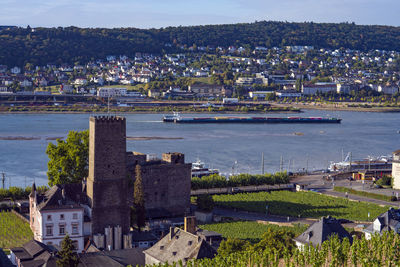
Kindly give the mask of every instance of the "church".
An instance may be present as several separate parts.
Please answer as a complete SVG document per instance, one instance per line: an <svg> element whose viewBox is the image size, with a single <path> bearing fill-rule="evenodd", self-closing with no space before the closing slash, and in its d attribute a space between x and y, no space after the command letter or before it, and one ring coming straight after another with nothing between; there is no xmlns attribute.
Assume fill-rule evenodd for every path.
<svg viewBox="0 0 400 267"><path fill-rule="evenodd" d="M132 237L130 233L130 207L133 202L133 184L139 174L142 179L147 219L155 219L184 216L190 212L191 164L184 161L184 155L180 153L164 153L160 160L141 153L126 151L126 118L116 116L101 116L89 118L89 172L88 177L83 177L82 183L78 184L55 185L42 195L38 194L34 184L29 198L30 206L30 224L35 240L51 245L59 246L67 232L73 241L78 252L83 251L85 243L89 240L93 241L98 248L110 250L132 248Z"/></svg>

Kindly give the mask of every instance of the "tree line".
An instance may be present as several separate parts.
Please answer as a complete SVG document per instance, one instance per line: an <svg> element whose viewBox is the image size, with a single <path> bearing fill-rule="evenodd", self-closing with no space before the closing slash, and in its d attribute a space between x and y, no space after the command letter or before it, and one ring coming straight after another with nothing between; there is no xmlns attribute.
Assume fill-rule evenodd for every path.
<svg viewBox="0 0 400 267"><path fill-rule="evenodd" d="M229 177L229 179L223 176L215 174L207 176L200 177L193 177L191 183L191 190L204 189L214 188L233 187L241 186L258 185L264 185L285 184L290 182L289 175L285 172L278 172L274 174L240 174Z"/></svg>
<svg viewBox="0 0 400 267"><path fill-rule="evenodd" d="M0 64L5 64L9 66L24 66L28 63L36 65L71 63L83 63L96 59L101 59L108 55L122 55L133 56L135 52L154 53L175 52L182 51L181 47L187 51L194 51L201 46L208 47L211 52L218 46L227 47L231 45L243 47L247 49L253 49L257 46L276 47L291 45L307 45L319 48L347 48L365 51L375 49L400 51L400 27L372 25L357 25L353 23L315 23L311 22L297 23L270 21L259 21L261 22L215 25L171 27L156 29L118 28L110 29L96 28L61 27L53 28L25 28L17 27L0 29Z"/></svg>

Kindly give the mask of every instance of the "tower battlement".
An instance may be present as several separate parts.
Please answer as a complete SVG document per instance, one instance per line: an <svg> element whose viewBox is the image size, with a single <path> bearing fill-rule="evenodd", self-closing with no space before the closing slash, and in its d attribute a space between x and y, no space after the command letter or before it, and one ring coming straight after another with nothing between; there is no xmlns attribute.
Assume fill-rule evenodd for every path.
<svg viewBox="0 0 400 267"><path fill-rule="evenodd" d="M91 118L90 116L90 121L93 122L99 122L97 123L104 122L123 122L127 119L125 117L115 116L92 116Z"/></svg>

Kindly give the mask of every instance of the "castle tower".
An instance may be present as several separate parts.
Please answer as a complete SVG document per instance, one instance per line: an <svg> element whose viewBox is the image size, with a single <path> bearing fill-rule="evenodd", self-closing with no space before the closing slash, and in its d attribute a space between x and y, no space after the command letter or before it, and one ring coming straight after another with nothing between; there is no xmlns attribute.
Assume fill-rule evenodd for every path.
<svg viewBox="0 0 400 267"><path fill-rule="evenodd" d="M127 202L127 194L128 182L126 170L126 120L122 117L108 116L106 117L90 117L89 148L89 175L87 181L87 194L90 200L92 209L92 234L94 235L99 233L104 234L105 228L110 226L112 227L121 226L123 235L129 232L129 210Z"/></svg>

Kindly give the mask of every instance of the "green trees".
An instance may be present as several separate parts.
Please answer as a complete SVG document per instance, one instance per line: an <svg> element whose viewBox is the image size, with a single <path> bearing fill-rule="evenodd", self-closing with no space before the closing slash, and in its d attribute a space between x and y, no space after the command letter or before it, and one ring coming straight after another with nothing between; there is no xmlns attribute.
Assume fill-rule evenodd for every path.
<svg viewBox="0 0 400 267"><path fill-rule="evenodd" d="M141 170L139 165L137 165L136 168L136 179L134 185L134 206L132 210L131 210L133 218L135 218L137 226L139 230L139 232L144 225L145 227L145 205L144 200L143 183L141 174Z"/></svg>
<svg viewBox="0 0 400 267"><path fill-rule="evenodd" d="M218 255L222 257L225 257L231 254L236 252L240 252L246 249L249 245L249 244L247 241L235 238L228 238L227 240L223 240L220 245L218 249Z"/></svg>
<svg viewBox="0 0 400 267"><path fill-rule="evenodd" d="M36 28L34 32L28 32L23 28L2 29L0 37L0 62L9 66L25 66L28 62L34 65L46 65L49 61L58 64L65 63L86 62L94 58L105 58L108 54L132 56L133 51L153 53L174 52L181 51L181 45L186 51L191 52L188 48L194 44L198 47L202 46L227 47L231 45L246 47L244 55L249 54L251 48L261 45L269 47L287 45L308 45L327 48L338 48L342 47L360 50L382 49L400 51L400 27L394 27L374 25L357 25L346 23L294 23L267 21L261 21L253 23L245 23L225 25L211 25L184 27L169 27L162 29L140 29L132 28L94 29L70 27L46 28ZM168 47L164 44L174 44Z"/></svg>
<svg viewBox="0 0 400 267"><path fill-rule="evenodd" d="M74 267L78 266L79 260L75 252L74 253L74 248L73 241L70 239L68 233L64 238L61 244L61 249L58 254L59 258L60 257L57 261L57 267Z"/></svg>
<svg viewBox="0 0 400 267"><path fill-rule="evenodd" d="M255 175L251 174L241 174L235 175L230 177L229 180L222 176L214 174L208 176L204 176L200 178L196 177L192 178L191 184L192 190L213 188L230 187L239 186L258 185L262 185L266 184L270 185L290 183L289 175L285 172L278 172L274 174Z"/></svg>
<svg viewBox="0 0 400 267"><path fill-rule="evenodd" d="M211 195L202 195L198 196L196 201L197 207L197 209L201 211L204 211L208 212L213 210L214 206L214 201Z"/></svg>
<svg viewBox="0 0 400 267"><path fill-rule="evenodd" d="M89 130L79 132L75 131L69 131L66 141L57 139L57 144L49 143L46 152L49 158L47 174L50 186L57 184L63 184L79 182L88 175L88 161L89 139Z"/></svg>

